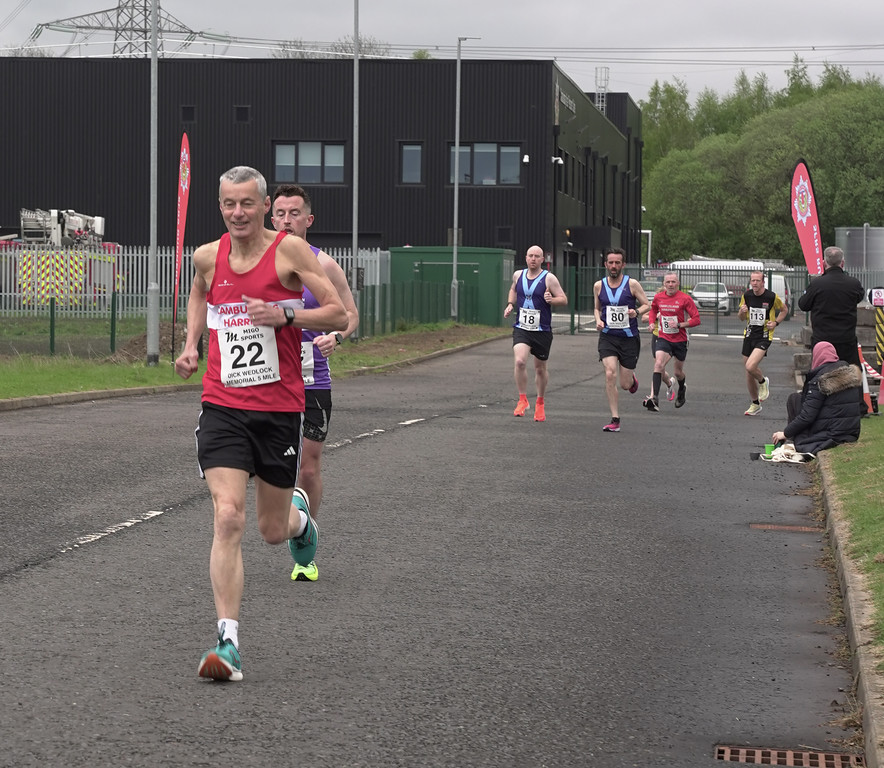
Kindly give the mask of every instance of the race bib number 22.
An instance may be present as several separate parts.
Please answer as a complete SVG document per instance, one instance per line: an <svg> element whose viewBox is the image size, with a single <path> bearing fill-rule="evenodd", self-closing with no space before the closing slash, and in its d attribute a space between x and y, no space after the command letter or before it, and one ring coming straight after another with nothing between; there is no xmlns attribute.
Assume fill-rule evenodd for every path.
<svg viewBox="0 0 884 768"><path fill-rule="evenodd" d="M221 357L221 380L226 387L246 387L280 380L278 353L275 330L268 326L248 326L235 329L218 331L218 340Z"/></svg>

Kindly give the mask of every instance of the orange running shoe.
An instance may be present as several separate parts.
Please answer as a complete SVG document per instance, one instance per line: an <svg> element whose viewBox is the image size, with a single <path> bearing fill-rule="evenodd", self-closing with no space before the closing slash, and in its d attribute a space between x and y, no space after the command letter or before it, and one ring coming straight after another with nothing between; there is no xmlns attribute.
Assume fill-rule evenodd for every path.
<svg viewBox="0 0 884 768"><path fill-rule="evenodd" d="M545 421L545 404L543 398L538 398L536 403L535 410L534 421L539 422Z"/></svg>
<svg viewBox="0 0 884 768"><path fill-rule="evenodd" d="M514 410L513 415L519 417L523 416L530 406L527 397L520 397L516 407Z"/></svg>

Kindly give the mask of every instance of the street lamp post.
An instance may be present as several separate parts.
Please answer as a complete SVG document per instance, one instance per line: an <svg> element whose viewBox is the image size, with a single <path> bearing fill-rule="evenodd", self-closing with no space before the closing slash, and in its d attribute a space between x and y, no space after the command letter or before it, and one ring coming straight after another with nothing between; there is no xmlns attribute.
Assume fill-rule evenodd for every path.
<svg viewBox="0 0 884 768"><path fill-rule="evenodd" d="M461 97L461 47L463 41L471 39L481 39L476 37L458 37L456 65L456 91L455 124L453 203L452 264L451 300L450 313L452 319L457 320L458 316L458 279L457 275L458 253L459 203L460 149L460 119Z"/></svg>
<svg viewBox="0 0 884 768"><path fill-rule="evenodd" d="M359 70L360 50L359 27L359 0L354 0L354 17L353 84L353 155L352 166L353 170L352 203L352 226L350 287L358 310L360 299L358 288L359 218ZM355 341L358 337L359 331L358 326L351 336Z"/></svg>
<svg viewBox="0 0 884 768"><path fill-rule="evenodd" d="M147 305L147 349L146 364L151 367L159 364L159 297L157 234L158 210L157 196L158 190L158 64L157 60L158 34L158 12L159 0L151 0L150 33L150 97L151 105L150 128L150 188L148 278Z"/></svg>

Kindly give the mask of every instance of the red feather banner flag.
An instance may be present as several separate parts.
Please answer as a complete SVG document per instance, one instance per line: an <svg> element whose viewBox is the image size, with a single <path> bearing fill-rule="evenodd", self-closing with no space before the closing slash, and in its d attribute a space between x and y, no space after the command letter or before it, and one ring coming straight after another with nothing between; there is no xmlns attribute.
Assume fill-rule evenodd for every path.
<svg viewBox="0 0 884 768"><path fill-rule="evenodd" d="M791 204L792 216L797 232L809 275L818 275L823 273L823 260L820 236L820 227L817 211L809 170L804 160L800 158L793 172L791 187Z"/></svg>
<svg viewBox="0 0 884 768"><path fill-rule="evenodd" d="M173 329L172 333L173 345L172 354L174 358L174 328L177 320L178 298L185 226L191 179L191 164L189 142L186 132L182 134L178 179L177 212L176 255L173 300Z"/></svg>

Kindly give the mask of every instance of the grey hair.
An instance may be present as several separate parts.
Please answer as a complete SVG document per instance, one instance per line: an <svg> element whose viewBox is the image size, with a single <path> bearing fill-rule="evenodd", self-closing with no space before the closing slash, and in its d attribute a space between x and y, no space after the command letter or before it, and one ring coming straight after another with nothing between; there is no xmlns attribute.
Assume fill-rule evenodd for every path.
<svg viewBox="0 0 884 768"><path fill-rule="evenodd" d="M219 180L219 198L220 196L220 184L226 181L235 184L239 184L254 180L257 184L259 196L263 201L267 196L267 183L264 177L260 172L253 168L248 166L236 166L223 173Z"/></svg>
<svg viewBox="0 0 884 768"><path fill-rule="evenodd" d="M825 249L824 256L825 261L828 266L840 266L844 260L844 254L841 248L834 246L830 246Z"/></svg>

